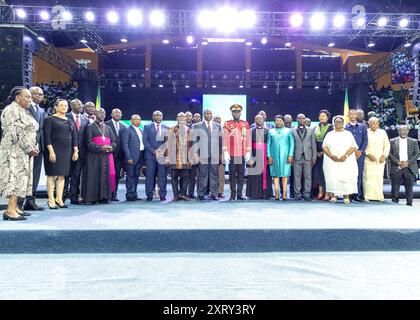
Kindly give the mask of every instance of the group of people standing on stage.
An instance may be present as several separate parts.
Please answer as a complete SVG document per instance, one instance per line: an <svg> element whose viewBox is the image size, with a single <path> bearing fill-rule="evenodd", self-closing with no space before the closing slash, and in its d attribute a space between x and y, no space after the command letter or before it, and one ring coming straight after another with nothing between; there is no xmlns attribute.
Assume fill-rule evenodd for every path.
<svg viewBox="0 0 420 320"><path fill-rule="evenodd" d="M35 203L35 193L39 180L43 159L47 182L48 204L49 209L66 208L65 199L70 198L70 204L88 204L118 201L117 192L122 169L126 172L126 201L141 200L137 191L140 172L146 166L146 201L152 201L157 184L160 200L166 201L167 176L170 172L174 201L193 199L196 184L198 200L224 198L224 171L229 170L230 200L246 200L243 192L244 178L247 171L246 196L252 199L287 199L287 185L290 178L290 196L298 200L311 201L313 188L319 189L316 199L336 202L338 196L343 196L344 202L370 200L383 201L383 179L385 162L389 159L392 184L392 200L397 203L401 181L405 186L408 206L413 204L413 183L418 171L417 163L420 153L417 141L408 137L408 128L401 125L398 137L389 141L385 131L379 128L379 120L373 116L368 123L358 117L358 110L349 110L349 122L342 116L335 116L329 124L330 114L326 109L319 112L319 124L311 128L309 119L303 114L296 115L297 126L292 127L292 116L275 115L274 126L266 122L265 111L259 112L251 126L241 118L242 105L234 104L230 108L233 117L222 125L220 116L214 116L210 109L205 109L202 122L200 114L178 113L177 124L169 128L162 123L163 115L160 111L153 112L153 122L140 129L141 115L132 114L130 127L121 123L122 113L119 109L112 110L111 120L105 121L105 109L97 109L92 102L84 104L76 98L70 102L70 113L67 100L59 99L55 102L54 114L47 117L40 104L43 100L42 88L15 87L11 92L8 103L1 116L2 139L0 145L0 196L9 198L8 207L3 216L4 220L24 220L30 210L44 210Z"/></svg>

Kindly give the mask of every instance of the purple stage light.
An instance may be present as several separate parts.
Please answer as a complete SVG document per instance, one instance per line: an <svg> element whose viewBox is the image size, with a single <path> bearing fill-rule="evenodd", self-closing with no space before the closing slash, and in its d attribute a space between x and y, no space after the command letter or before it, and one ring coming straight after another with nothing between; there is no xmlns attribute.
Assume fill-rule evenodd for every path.
<svg viewBox="0 0 420 320"><path fill-rule="evenodd" d="M303 22L303 18L301 14L297 13L295 13L291 16L290 21L290 23L292 27L299 27L301 26Z"/></svg>

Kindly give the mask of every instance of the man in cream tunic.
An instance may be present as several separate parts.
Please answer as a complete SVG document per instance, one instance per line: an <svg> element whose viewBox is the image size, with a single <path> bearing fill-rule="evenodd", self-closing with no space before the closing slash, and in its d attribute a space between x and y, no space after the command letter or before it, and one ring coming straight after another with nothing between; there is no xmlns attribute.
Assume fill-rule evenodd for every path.
<svg viewBox="0 0 420 320"><path fill-rule="evenodd" d="M388 137L385 131L379 128L379 121L377 117L372 117L369 119L368 140L367 148L365 152L366 154L365 164L363 176L363 187L365 200L367 201L371 200L384 201L383 186L383 180L385 163L390 151L390 145Z"/></svg>

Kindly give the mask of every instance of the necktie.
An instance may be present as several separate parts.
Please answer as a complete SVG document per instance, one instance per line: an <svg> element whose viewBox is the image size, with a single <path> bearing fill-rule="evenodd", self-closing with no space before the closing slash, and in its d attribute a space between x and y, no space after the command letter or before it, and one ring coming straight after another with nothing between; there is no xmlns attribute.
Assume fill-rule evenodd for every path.
<svg viewBox="0 0 420 320"><path fill-rule="evenodd" d="M211 129L210 122L208 122L208 127L209 133L211 133Z"/></svg>
<svg viewBox="0 0 420 320"><path fill-rule="evenodd" d="M117 137L119 134L119 123L117 122L115 124Z"/></svg>
<svg viewBox="0 0 420 320"><path fill-rule="evenodd" d="M80 128L80 122L79 115L76 115L76 127L78 131Z"/></svg>
<svg viewBox="0 0 420 320"><path fill-rule="evenodd" d="M158 127L156 129L157 133L158 138L160 135L160 124L155 125Z"/></svg>

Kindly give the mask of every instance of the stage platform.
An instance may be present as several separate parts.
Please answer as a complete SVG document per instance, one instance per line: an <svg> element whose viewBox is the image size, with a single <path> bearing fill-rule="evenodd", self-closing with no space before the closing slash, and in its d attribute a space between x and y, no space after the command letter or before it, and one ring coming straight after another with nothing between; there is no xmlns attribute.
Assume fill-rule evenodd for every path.
<svg viewBox="0 0 420 320"><path fill-rule="evenodd" d="M169 192L166 202L154 201L124 202L97 205L71 206L68 209L37 211L25 222L0 221L0 253L139 253L149 253L190 252L195 253L298 252L361 251L401 251L420 250L420 200L415 200L413 207L406 206L403 198L399 204L392 203L389 199L382 203L354 203L345 206L341 201L335 204L327 202L285 201L209 201L171 202L172 196ZM45 200L40 199L39 203L45 206ZM118 196L123 199L124 189ZM142 189L139 196L145 196Z"/></svg>

